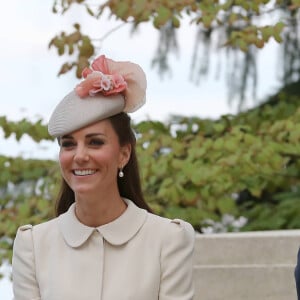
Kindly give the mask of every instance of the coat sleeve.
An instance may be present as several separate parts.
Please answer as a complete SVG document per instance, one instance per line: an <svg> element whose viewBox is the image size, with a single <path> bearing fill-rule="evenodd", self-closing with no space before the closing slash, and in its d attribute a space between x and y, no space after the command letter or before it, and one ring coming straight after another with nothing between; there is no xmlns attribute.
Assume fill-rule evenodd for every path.
<svg viewBox="0 0 300 300"><path fill-rule="evenodd" d="M14 300L41 300L40 295L35 273L35 265L33 245L32 230L32 225L25 225L20 227L18 231L14 242L13 251L12 265L13 287Z"/></svg>
<svg viewBox="0 0 300 300"><path fill-rule="evenodd" d="M298 299L300 299L300 247L298 250L297 259L297 263L295 269L295 273L294 271L295 278L296 288Z"/></svg>
<svg viewBox="0 0 300 300"><path fill-rule="evenodd" d="M164 238L161 254L161 279L159 295L159 300L192 300L194 295L193 278L193 256L195 237L195 233L193 227L188 223L177 219L171 221L168 225L168 229Z"/></svg>

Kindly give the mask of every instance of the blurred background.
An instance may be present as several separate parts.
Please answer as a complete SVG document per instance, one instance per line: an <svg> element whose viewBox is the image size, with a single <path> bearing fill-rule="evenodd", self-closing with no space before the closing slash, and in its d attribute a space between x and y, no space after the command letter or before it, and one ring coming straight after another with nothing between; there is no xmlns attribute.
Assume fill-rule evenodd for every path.
<svg viewBox="0 0 300 300"><path fill-rule="evenodd" d="M36 224L47 220L53 216L53 206L59 174L56 162L58 146L47 134L46 125L51 112L60 99L78 84L77 75L86 62L101 54L116 60L128 60L140 64L148 76L147 104L131 116L138 135L140 161L146 197L156 213L169 217L180 217L190 222L198 232L205 234L221 232L299 228L299 158L300 154L299 109L300 100L299 74L300 70L299 49L299 34L290 34L299 30L299 8L293 2L288 6L279 5L279 1L256 1L257 7L249 6L249 1L240 1L240 6L229 5L227 1L220 1L222 8L211 5L215 10L203 7L196 1L164 1L164 6L145 1L136 1L142 8L130 7L127 1L118 2L110 1L98 20L95 16L102 1L73 1L57 3L53 0L37 1L12 0L2 5L0 13L1 63L0 88L2 92L0 111L0 265L4 278L0 283L1 300L11 299L10 266L13 238L19 225L29 223ZM66 62L75 64L70 71Z"/></svg>

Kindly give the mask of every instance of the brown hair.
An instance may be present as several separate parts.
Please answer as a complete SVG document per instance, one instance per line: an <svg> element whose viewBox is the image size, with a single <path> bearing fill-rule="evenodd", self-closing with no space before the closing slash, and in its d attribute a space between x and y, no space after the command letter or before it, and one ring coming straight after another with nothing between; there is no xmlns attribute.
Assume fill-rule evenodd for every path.
<svg viewBox="0 0 300 300"><path fill-rule="evenodd" d="M125 113L120 113L109 118L110 122L118 137L120 145L123 146L127 144L131 144L131 155L129 160L127 164L123 169L124 177L117 179L119 192L122 197L127 198L133 201L138 207L143 208L150 212L152 211L145 201L142 190L137 158L135 148L136 144L136 140L135 135L130 125L131 121L130 117ZM66 212L71 205L75 200L75 196L73 191L68 185L64 179L62 179L59 193L57 199L55 209L56 217L65 212Z"/></svg>

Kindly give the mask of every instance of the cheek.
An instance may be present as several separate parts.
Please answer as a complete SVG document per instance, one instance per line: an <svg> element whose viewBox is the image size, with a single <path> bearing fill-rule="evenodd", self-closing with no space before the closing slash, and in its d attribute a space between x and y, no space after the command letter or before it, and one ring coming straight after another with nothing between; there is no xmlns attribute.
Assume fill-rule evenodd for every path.
<svg viewBox="0 0 300 300"><path fill-rule="evenodd" d="M98 162L100 164L111 164L112 161L114 157L114 154L111 152L107 151L105 152L100 152L93 156L95 162Z"/></svg>
<svg viewBox="0 0 300 300"><path fill-rule="evenodd" d="M59 163L62 170L63 170L63 168L67 166L70 162L71 161L71 157L69 153L64 152L60 152L59 155Z"/></svg>
<svg viewBox="0 0 300 300"><path fill-rule="evenodd" d="M107 151L102 151L98 152L93 156L94 160L98 162L100 164L112 166L118 165L118 153L114 150L116 149L110 149Z"/></svg>

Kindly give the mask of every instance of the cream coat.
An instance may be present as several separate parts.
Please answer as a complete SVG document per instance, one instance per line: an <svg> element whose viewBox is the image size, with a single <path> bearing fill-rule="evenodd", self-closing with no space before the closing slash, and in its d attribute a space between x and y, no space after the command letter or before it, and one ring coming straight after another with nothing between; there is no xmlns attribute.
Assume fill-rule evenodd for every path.
<svg viewBox="0 0 300 300"><path fill-rule="evenodd" d="M194 246L194 231L191 225L181 220L171 220L151 214L137 207L133 202L126 200L128 206L126 210L119 218L112 222L97 228L87 227L78 221L74 212L75 204L64 214L50 221L36 226L26 225L19 228L14 244L13 261L13 287L15 300L145 300L193 300L192 259L192 254Z"/></svg>

